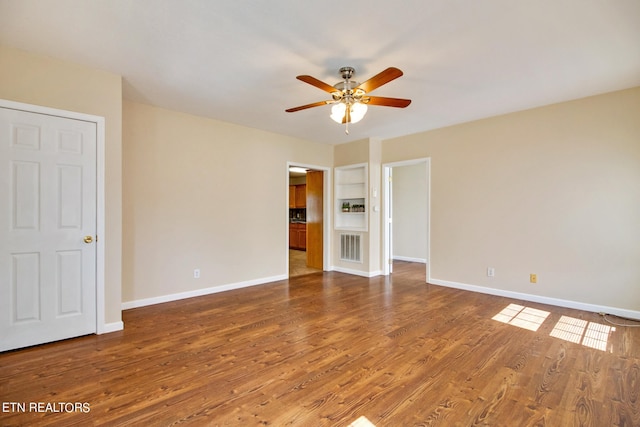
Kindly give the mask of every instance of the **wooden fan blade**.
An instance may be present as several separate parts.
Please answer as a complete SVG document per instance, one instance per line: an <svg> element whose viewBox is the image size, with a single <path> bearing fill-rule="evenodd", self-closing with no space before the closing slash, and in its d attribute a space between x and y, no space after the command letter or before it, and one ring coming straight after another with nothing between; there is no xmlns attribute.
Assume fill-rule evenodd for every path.
<svg viewBox="0 0 640 427"><path fill-rule="evenodd" d="M319 101L321 102L317 102L310 104L300 106L287 109L286 112L295 112L306 109L325 105L332 103L332 101Z"/></svg>
<svg viewBox="0 0 640 427"><path fill-rule="evenodd" d="M362 102L368 105L373 105L403 108L407 107L412 101L409 99L392 98L386 97L369 96L364 98Z"/></svg>
<svg viewBox="0 0 640 427"><path fill-rule="evenodd" d="M361 89L366 93L370 92L379 87L393 80L402 76L403 72L397 68L393 67L389 67L383 71L361 84L357 89Z"/></svg>
<svg viewBox="0 0 640 427"><path fill-rule="evenodd" d="M327 84L311 76L307 75L301 75L296 77L298 79L304 82L314 86L329 93L339 92L339 90L334 87Z"/></svg>

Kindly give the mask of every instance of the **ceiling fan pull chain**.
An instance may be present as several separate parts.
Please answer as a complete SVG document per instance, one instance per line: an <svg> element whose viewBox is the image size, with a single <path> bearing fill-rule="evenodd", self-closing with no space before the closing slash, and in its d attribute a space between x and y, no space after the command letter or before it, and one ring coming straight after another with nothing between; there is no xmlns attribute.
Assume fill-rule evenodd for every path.
<svg viewBox="0 0 640 427"><path fill-rule="evenodd" d="M346 122L345 125L345 134L348 135L349 135L349 122Z"/></svg>

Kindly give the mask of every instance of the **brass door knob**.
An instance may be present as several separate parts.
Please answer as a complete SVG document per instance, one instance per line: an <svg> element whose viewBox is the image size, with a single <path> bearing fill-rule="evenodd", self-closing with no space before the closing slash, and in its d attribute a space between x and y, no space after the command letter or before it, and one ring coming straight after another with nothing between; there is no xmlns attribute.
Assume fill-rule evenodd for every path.
<svg viewBox="0 0 640 427"><path fill-rule="evenodd" d="M88 235L84 237L84 242L87 243L92 243L93 241L93 237L89 235Z"/></svg>

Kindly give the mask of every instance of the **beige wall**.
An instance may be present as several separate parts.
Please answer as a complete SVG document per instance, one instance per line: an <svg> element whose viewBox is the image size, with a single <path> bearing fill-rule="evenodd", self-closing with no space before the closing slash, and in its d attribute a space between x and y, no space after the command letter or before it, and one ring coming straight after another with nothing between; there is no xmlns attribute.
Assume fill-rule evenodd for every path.
<svg viewBox="0 0 640 427"><path fill-rule="evenodd" d="M640 87L393 139L383 142L383 163L431 156L431 275L434 279L636 311L640 309ZM495 267L496 275L493 279L486 276L487 267ZM538 274L538 284L529 284L529 273Z"/></svg>
<svg viewBox="0 0 640 427"><path fill-rule="evenodd" d="M106 137L105 146L106 183L105 194L106 202L105 235L105 323L116 324L121 321L121 219L122 201L121 156L122 142L121 138L122 116L122 85L120 76L106 72L43 56L5 47L0 45L0 98L20 102L100 116L105 118Z"/></svg>
<svg viewBox="0 0 640 427"><path fill-rule="evenodd" d="M123 279L123 302L129 302L272 278L288 274L286 264L288 207L287 162L331 167L333 159L333 147L132 102L125 101L123 111L124 218ZM198 267L201 271L201 279L194 279L192 271Z"/></svg>
<svg viewBox="0 0 640 427"><path fill-rule="evenodd" d="M106 117L106 323L119 323L121 301L130 301L286 275L286 162L331 166L368 162L376 166L370 173L370 187L378 179L380 163L431 157L431 277L438 280L639 311L640 303L640 87L384 141L381 158L370 153L372 139L331 147L130 102L122 103L121 76L62 61L0 46L0 98ZM374 253L380 242L368 242L370 232L365 234L365 246ZM363 269L375 269L379 261L366 259ZM496 268L496 278L486 278L486 267ZM528 283L529 273L539 274L536 286ZM192 279L193 268L201 268L202 279ZM371 215L369 229L380 221Z"/></svg>
<svg viewBox="0 0 640 427"><path fill-rule="evenodd" d="M367 163L369 160L369 139L364 139L349 143L336 145L334 147L334 155L333 162L335 167L353 165L351 164Z"/></svg>

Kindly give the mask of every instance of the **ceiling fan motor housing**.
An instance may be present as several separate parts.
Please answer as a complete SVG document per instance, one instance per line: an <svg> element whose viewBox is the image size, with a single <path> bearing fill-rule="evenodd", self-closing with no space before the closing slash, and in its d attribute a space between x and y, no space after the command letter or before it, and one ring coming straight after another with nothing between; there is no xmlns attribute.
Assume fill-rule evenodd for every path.
<svg viewBox="0 0 640 427"><path fill-rule="evenodd" d="M343 79L348 80L355 74L355 69L352 67L341 67L339 71Z"/></svg>
<svg viewBox="0 0 640 427"><path fill-rule="evenodd" d="M353 81L351 79L355 73L355 69L352 67L342 67L339 71L341 75L344 80L335 84L334 87L338 90L332 94L334 101L338 101L346 99L347 103L351 103L353 98L356 96L359 98L364 95L364 91L356 91L354 92L353 88L357 88L360 84L359 82ZM361 93L354 93L359 92Z"/></svg>

